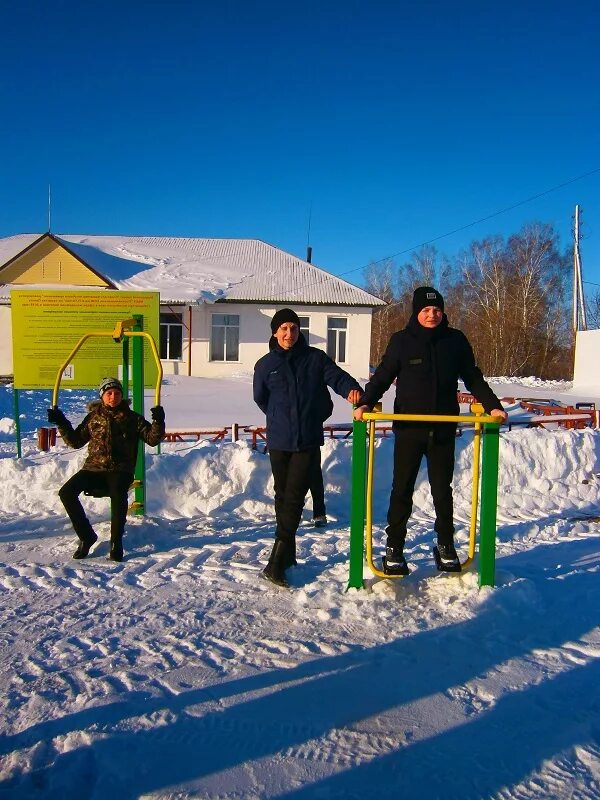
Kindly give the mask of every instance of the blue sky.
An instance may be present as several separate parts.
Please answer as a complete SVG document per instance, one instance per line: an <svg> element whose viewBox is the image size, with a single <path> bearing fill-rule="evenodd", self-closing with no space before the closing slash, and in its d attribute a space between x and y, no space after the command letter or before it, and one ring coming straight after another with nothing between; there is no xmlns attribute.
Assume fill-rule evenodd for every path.
<svg viewBox="0 0 600 800"><path fill-rule="evenodd" d="M310 1L299 3L224 0L209 2L31 2L3 3L0 31L0 146L0 236L47 230L47 186L52 184L52 230L57 233L238 237L257 237L304 257L309 227L314 262L359 284L363 265L439 237L438 250L451 256L474 239L516 231L535 220L555 224L564 247L570 246L574 205L582 206L582 250L586 293L600 288L600 72L599 65L600 3L543 1L473 2ZM446 234L562 184L569 184L451 236Z"/></svg>

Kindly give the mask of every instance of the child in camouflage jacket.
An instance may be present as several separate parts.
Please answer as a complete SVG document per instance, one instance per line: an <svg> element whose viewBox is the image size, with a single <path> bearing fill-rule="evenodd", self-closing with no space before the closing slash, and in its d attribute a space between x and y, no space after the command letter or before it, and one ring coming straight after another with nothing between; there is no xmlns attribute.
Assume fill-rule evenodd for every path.
<svg viewBox="0 0 600 800"><path fill-rule="evenodd" d="M110 560L122 561L123 555L122 543L128 504L128 491L134 476L139 439L151 446L157 445L165 436L165 414L161 405L151 409L152 423L148 422L143 416L131 410L128 401L123 398L123 388L118 378L104 378L99 387L100 399L89 404L89 413L75 429L59 408L48 409L48 421L57 425L61 436L68 447L79 448L88 443L88 454L82 468L61 487L59 495L79 539L79 544L73 555L75 559L85 558L97 538L80 502L79 495L83 492L89 495L111 497L111 529Z"/></svg>

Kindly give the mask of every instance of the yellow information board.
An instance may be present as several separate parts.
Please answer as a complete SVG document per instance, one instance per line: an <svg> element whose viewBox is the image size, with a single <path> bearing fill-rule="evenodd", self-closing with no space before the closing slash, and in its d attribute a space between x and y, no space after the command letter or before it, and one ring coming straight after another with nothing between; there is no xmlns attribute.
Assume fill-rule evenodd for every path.
<svg viewBox="0 0 600 800"><path fill-rule="evenodd" d="M113 331L117 322L138 315L143 315L143 328L159 343L159 292L58 290L20 289L11 291L14 387L18 389L46 389L54 386L58 370L83 336L92 332ZM122 344L116 343L109 337L89 338L76 354L72 362L64 371L61 381L63 388L96 388L104 376L122 376ZM149 346L144 345L144 385L154 386L157 376L156 364Z"/></svg>

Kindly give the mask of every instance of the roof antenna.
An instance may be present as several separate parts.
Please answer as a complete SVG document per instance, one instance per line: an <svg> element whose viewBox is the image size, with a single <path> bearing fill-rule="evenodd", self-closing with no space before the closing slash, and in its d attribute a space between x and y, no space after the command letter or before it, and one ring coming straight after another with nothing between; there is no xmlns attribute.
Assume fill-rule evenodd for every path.
<svg viewBox="0 0 600 800"><path fill-rule="evenodd" d="M307 253L306 260L308 263L312 263L312 248L310 245L310 234L312 211L312 202L311 202L309 210L308 226L307 237Z"/></svg>
<svg viewBox="0 0 600 800"><path fill-rule="evenodd" d="M49 182L48 187L48 233L52 232L51 231L51 185Z"/></svg>

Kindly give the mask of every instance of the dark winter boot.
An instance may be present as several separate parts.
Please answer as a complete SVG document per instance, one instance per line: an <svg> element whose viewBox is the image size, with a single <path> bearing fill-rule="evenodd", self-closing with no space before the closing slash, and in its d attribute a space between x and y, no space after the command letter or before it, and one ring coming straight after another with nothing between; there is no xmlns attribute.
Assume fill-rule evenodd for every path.
<svg viewBox="0 0 600 800"><path fill-rule="evenodd" d="M290 558L291 557L295 560L293 554L290 556L290 549L285 541L281 539L276 539L267 565L261 574L268 580L278 586L287 587L289 585L285 578L285 570L291 565Z"/></svg>
<svg viewBox="0 0 600 800"><path fill-rule="evenodd" d="M120 562L123 560L123 554L122 537L115 537L111 539L110 550L109 555L109 559L113 561Z"/></svg>
<svg viewBox="0 0 600 800"><path fill-rule="evenodd" d="M449 572L461 572L461 565L453 543L443 544L438 542L438 545L433 548L434 557L438 570Z"/></svg>
<svg viewBox="0 0 600 800"><path fill-rule="evenodd" d="M86 557L89 553L90 548L97 540L97 536L94 531L90 529L92 531L84 538L80 538L80 541L76 550L73 554L73 559L82 559Z"/></svg>
<svg viewBox="0 0 600 800"><path fill-rule="evenodd" d="M383 570L386 575L405 576L409 574L408 566L401 547L392 547L388 546L386 549L386 555L382 558L383 566Z"/></svg>
<svg viewBox="0 0 600 800"><path fill-rule="evenodd" d="M296 553L296 544L295 539L287 543L285 552L284 565L284 570L292 566L297 566Z"/></svg>

